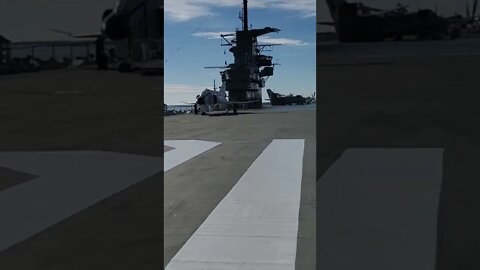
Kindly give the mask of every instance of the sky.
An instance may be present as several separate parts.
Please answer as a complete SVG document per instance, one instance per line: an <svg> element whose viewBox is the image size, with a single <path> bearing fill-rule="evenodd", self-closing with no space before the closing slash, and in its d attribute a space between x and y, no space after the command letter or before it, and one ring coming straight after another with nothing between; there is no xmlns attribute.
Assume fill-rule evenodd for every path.
<svg viewBox="0 0 480 270"><path fill-rule="evenodd" d="M454 14L455 12L459 14L464 15L467 1L463 0L361 0L351 0L350 2L361 2L369 6L384 9L391 9L395 7L397 3L401 3L405 5L408 5L410 10L415 10L421 8L426 8L434 10L436 4L437 5L439 14L445 16L449 16ZM318 0L317 3L317 21L331 21L331 18L325 0ZM319 26L317 31L333 31L332 27L324 26ZM473 3L473 0L469 0L470 8Z"/></svg>
<svg viewBox="0 0 480 270"><path fill-rule="evenodd" d="M219 72L223 69L203 69L208 66L224 66L226 60L227 64L233 63L233 58L227 47L221 47L220 33L229 32L234 32L236 28L241 29L241 22L238 16L242 8L242 0L165 0L165 103L172 105L184 102L194 102L197 95L206 88L213 88L214 78L218 87L221 83ZM268 54L273 56L274 61L282 64L275 67L274 75L267 80L263 95L263 99L268 98L265 89L269 88L276 92L287 94L291 93L311 96L316 88L315 68L316 54L316 4L314 0L249 0L249 22L254 28L273 27L281 29L280 33L273 33L265 35L266 39L260 40L260 43L280 43L284 45L273 47L273 51Z"/></svg>
<svg viewBox="0 0 480 270"><path fill-rule="evenodd" d="M47 28L54 27L63 28L75 33L92 32L98 32L100 28L100 21L101 15L105 9L113 7L117 0L0 0L0 17L3 21L0 25L0 35L4 35L8 38L15 41L34 40L46 40L65 39L64 36L51 32ZM177 18L195 18L199 15L212 12L210 3L215 2L227 6L240 8L240 0L165 0L166 6L171 5L170 13ZM398 2L410 5L413 8L422 7L433 8L437 2L440 14L449 15L456 12L464 15L466 0L362 0L363 3L373 6L385 8L393 8ZM261 0L250 0L251 5L256 6L277 2L285 9L296 10L300 12L315 14L313 0L292 1L282 0L277 1ZM330 20L330 16L326 7L325 0L317 0L316 4L318 8L318 21ZM196 2L200 4L191 5ZM350 0L355 2L360 0Z"/></svg>
<svg viewBox="0 0 480 270"><path fill-rule="evenodd" d="M116 0L0 0L0 16L1 20L0 29L0 34L13 41L50 40L68 40L68 37L51 31L47 28L55 28L75 33L96 33L100 32L101 24L101 17L104 10L115 6Z"/></svg>
<svg viewBox="0 0 480 270"><path fill-rule="evenodd" d="M233 60L229 52L223 54L225 47L220 47L220 40L212 38L213 33L230 32L242 26L237 16L241 8L241 0L165 0L165 36L165 84L165 96L177 98L167 101L176 103L176 100L191 102L200 91L207 87L212 87L214 78L219 85L220 77L218 69L204 69L203 66L223 66L226 59L229 64ZM314 0L250 0L250 23L257 28L268 26L283 29L280 33L268 34L269 39L282 39L284 46L274 47L272 54L274 58L282 66L276 66L275 75L267 81L267 87L284 94L292 92L310 96L315 88L315 21L330 21L330 16L324 0L312 1ZM52 32L47 28L56 28L75 33L95 33L100 31L102 13L105 9L113 8L117 0L0 0L0 17L3 21L0 25L0 34L13 41L52 40L66 40L66 36ZM383 8L392 8L399 2L410 5L411 8L433 8L436 4L441 15L450 15L456 12L464 15L466 0L365 0L361 2L368 5ZM333 29L328 27L319 27L318 31L328 31Z"/></svg>

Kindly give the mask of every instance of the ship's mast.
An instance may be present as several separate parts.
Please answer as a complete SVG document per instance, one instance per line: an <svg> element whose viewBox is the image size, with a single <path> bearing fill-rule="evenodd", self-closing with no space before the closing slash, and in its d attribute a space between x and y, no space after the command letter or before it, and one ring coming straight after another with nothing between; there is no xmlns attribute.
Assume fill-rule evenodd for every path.
<svg viewBox="0 0 480 270"><path fill-rule="evenodd" d="M230 46L229 51L234 55L234 63L224 67L218 67L226 70L221 71L222 81L222 85L218 88L222 91L228 92L228 98L230 101L243 102L253 102L247 107L252 108L262 108L262 88L265 87L265 79L273 75L274 64L272 62L272 57L259 53L267 46L272 46L280 44L265 44L259 45L257 39L259 36L274 32L279 32L280 30L275 28L267 27L259 29L254 29L249 25L248 14L248 0L243 0L243 12L240 12L239 17L241 19L243 28L242 30L236 30L235 34L222 34L220 35L226 43L221 46ZM235 36L231 42L226 37ZM214 90L217 88L214 80Z"/></svg>
<svg viewBox="0 0 480 270"><path fill-rule="evenodd" d="M244 31L248 31L248 5L247 0L243 0L243 29Z"/></svg>

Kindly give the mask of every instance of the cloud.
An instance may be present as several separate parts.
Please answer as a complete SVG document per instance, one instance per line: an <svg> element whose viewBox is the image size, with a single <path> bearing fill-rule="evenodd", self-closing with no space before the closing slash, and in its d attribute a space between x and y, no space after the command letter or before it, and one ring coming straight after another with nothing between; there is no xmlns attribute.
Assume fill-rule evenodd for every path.
<svg viewBox="0 0 480 270"><path fill-rule="evenodd" d="M206 38L209 39L220 39L222 34L233 34L233 32L198 32L191 35L193 35L193 36Z"/></svg>
<svg viewBox="0 0 480 270"><path fill-rule="evenodd" d="M243 3L239 0L220 0L222 1L214 0L165 0L164 10L167 17L168 18L174 21L179 22L187 21L195 18L207 16L216 15L214 10L219 7L237 7L240 9ZM307 18L316 16L316 2L312 0L298 0L294 1L290 0L249 0L249 8L265 8L285 10L298 12L303 17Z"/></svg>
<svg viewBox="0 0 480 270"><path fill-rule="evenodd" d="M316 3L317 2L308 0L292 1L287 0L283 1L269 1L279 6L278 7L279 9L295 11L300 12L305 18L314 17L316 16Z"/></svg>
<svg viewBox="0 0 480 270"><path fill-rule="evenodd" d="M310 43L305 42L301 40L286 38L274 38L267 36L262 36L258 38L258 40L260 44L281 44L287 46L299 46L310 45ZM198 32L193 34L193 36L205 38L210 39L221 39L220 35L223 34L232 34L232 32Z"/></svg>
<svg viewBox="0 0 480 270"><path fill-rule="evenodd" d="M194 18L208 16L214 14L208 6L198 4L196 5L190 1L184 0L166 0L165 2L164 11L168 18L178 22L188 21Z"/></svg>
<svg viewBox="0 0 480 270"><path fill-rule="evenodd" d="M261 44L279 44L287 46L301 46L310 45L310 43L305 42L301 40L286 38L273 38L266 36L262 37L259 37L258 40Z"/></svg>
<svg viewBox="0 0 480 270"><path fill-rule="evenodd" d="M196 101L196 96L200 94L204 90L211 87L204 86L200 85L180 84L175 84L165 83L164 86L164 103L171 105L184 105L184 103L192 103Z"/></svg>

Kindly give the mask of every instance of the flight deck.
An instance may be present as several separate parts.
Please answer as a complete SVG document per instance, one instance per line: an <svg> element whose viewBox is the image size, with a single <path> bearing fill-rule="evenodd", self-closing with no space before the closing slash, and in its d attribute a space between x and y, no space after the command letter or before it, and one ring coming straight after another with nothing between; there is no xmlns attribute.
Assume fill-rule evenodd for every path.
<svg viewBox="0 0 480 270"><path fill-rule="evenodd" d="M162 130L162 111L161 100L164 80L160 77L145 77L138 74L121 74L116 71L73 69L0 76L0 123L2 130L0 137L0 269L158 269L162 264L161 252L163 245L162 218L159 214L162 210L163 200L162 163L163 147L161 142Z"/></svg>
<svg viewBox="0 0 480 270"><path fill-rule="evenodd" d="M315 211L316 207L315 192L315 106L281 106L274 109L248 110L237 115L215 116L205 116L190 114L165 117L165 145L169 147L165 155L165 198L164 211L165 233L165 269L278 269L315 269Z"/></svg>
<svg viewBox="0 0 480 270"><path fill-rule="evenodd" d="M479 63L479 38L444 41L387 42L365 44L357 43L332 45L327 51L320 45L317 52L318 106L317 198L318 204L317 249L319 269L455 269L461 266L467 269L477 269L480 262L476 253L479 240L477 213L480 205L478 195L478 165L480 150L478 146L479 130L476 118L479 113L476 67Z"/></svg>

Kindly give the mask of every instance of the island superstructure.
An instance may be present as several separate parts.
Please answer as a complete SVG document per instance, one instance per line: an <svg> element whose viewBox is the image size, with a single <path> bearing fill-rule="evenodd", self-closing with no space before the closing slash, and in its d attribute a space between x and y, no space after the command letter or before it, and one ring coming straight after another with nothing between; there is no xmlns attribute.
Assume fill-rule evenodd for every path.
<svg viewBox="0 0 480 270"><path fill-rule="evenodd" d="M276 28L268 27L257 29L249 28L248 11L248 0L243 0L243 13L240 17L243 24L242 30L238 30L234 33L221 35L222 39L222 46L230 46L229 51L234 55L234 63L227 65L224 70L220 72L222 81L221 89L227 91L229 95L229 101L234 102L250 102L248 108L262 108L262 88L265 87L266 80L273 75L274 68L273 57L264 54L270 47L280 44L259 44L258 37L273 32L279 32L280 30Z"/></svg>

